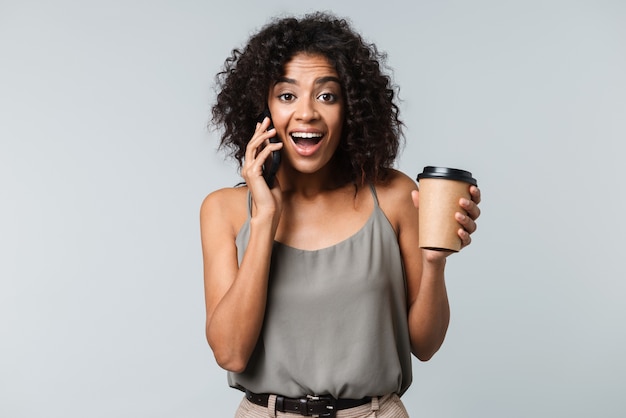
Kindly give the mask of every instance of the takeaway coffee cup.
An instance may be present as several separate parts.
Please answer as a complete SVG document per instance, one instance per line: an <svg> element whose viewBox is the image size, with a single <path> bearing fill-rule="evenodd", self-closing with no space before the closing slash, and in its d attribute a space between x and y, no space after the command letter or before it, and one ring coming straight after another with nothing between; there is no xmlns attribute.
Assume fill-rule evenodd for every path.
<svg viewBox="0 0 626 418"><path fill-rule="evenodd" d="M472 177L472 173L464 170L442 167L427 166L417 177L419 184L419 240L421 248L437 250L459 251L462 244L457 232L460 227L458 222L455 218L455 212L467 213L458 202L463 197L471 199L469 191L470 185L477 185L477 181Z"/></svg>

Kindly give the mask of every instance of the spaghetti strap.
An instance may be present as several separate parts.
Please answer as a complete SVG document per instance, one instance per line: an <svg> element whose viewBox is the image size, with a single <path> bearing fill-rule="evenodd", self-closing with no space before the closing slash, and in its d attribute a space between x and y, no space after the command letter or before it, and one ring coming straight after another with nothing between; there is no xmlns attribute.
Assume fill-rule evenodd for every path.
<svg viewBox="0 0 626 418"><path fill-rule="evenodd" d="M379 206L378 196L377 195L376 190L374 185L370 183L369 185L370 189L372 195L374 200L375 206Z"/></svg>
<svg viewBox="0 0 626 418"><path fill-rule="evenodd" d="M250 190L247 191L248 209L248 219L250 219L252 214L252 196Z"/></svg>

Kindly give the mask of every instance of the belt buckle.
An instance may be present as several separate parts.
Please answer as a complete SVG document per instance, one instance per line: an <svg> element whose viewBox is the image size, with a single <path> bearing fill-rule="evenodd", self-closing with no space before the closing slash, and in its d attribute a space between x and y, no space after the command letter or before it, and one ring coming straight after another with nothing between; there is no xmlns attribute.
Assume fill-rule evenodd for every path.
<svg viewBox="0 0 626 418"><path fill-rule="evenodd" d="M302 411L303 415L308 415L308 409L307 405L309 401L319 402L326 403L325 406L327 412L321 412L317 414L320 418L334 418L336 415L336 400L331 396L319 396L307 395L307 399L300 399L304 407Z"/></svg>

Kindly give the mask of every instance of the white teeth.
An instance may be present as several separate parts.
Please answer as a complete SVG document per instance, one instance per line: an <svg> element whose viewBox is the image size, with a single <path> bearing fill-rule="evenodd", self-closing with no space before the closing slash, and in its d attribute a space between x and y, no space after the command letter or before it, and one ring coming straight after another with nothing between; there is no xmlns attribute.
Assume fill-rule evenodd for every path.
<svg viewBox="0 0 626 418"><path fill-rule="evenodd" d="M311 133L299 132L295 132L290 135L295 138L302 138L306 139L317 138L321 138L323 135L320 133Z"/></svg>

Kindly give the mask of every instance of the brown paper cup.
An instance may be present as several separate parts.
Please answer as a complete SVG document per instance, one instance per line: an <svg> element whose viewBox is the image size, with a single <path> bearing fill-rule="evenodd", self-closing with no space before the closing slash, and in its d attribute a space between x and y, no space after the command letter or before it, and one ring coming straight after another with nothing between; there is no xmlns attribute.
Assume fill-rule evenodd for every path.
<svg viewBox="0 0 626 418"><path fill-rule="evenodd" d="M477 185L476 181L469 172L462 170L429 166L418 176L419 186L419 240L420 248L445 251L460 251L462 242L458 235L458 231L461 226L455 218L455 212L467 213L460 205L459 200L463 197L471 199L469 191L470 185Z"/></svg>

